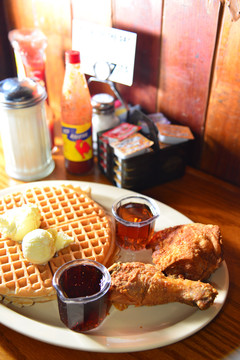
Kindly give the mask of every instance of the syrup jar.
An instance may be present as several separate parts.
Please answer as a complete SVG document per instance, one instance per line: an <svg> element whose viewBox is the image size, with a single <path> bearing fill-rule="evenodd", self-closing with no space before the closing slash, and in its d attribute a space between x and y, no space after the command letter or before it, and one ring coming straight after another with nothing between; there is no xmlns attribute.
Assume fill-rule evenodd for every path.
<svg viewBox="0 0 240 360"><path fill-rule="evenodd" d="M0 130L5 160L5 165L6 171L9 176L22 181L31 181L38 180L47 176L53 171L55 165L52 158L50 138L47 123L45 109L45 101L47 96L45 88L35 81L28 78L21 80L14 78L9 78L0 82Z"/></svg>

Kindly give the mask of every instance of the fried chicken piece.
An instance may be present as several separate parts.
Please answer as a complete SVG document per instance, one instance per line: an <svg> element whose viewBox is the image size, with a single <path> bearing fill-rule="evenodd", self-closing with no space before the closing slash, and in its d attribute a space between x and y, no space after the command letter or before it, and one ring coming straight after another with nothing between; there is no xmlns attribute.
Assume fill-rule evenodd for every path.
<svg viewBox="0 0 240 360"><path fill-rule="evenodd" d="M129 305L134 305L138 306L145 305L156 305L177 302L183 303L198 307L199 309L204 310L208 308L213 302L217 294L217 290L209 284L198 281L193 281L186 279L167 277L155 266L151 264L147 264L139 262L131 262L127 263L114 263L109 269L111 276L110 300L119 310L123 310Z"/></svg>
<svg viewBox="0 0 240 360"><path fill-rule="evenodd" d="M167 275L180 276L187 279L194 280L207 280L212 273L218 268L223 260L222 239L219 227L216 225L206 225L198 223L191 223L193 224L181 225L165 229L156 233L151 240L149 245L154 251L152 255L153 263L162 271Z"/></svg>

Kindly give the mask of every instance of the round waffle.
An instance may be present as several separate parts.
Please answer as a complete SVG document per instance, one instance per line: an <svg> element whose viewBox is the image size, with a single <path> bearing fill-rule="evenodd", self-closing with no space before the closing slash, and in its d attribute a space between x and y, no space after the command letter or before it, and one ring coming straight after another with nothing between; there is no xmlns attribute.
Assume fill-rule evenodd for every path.
<svg viewBox="0 0 240 360"><path fill-rule="evenodd" d="M55 297L55 292L52 286L52 274L48 264L37 266L31 263L24 258L22 253L21 244L9 239L0 239L0 296L7 297L7 301L11 301L11 297L29 298L33 298L35 299L44 297L49 300Z"/></svg>
<svg viewBox="0 0 240 360"><path fill-rule="evenodd" d="M21 244L0 236L0 295L6 302L10 301L19 305L29 305L34 302L50 300L55 296L55 290L52 285L52 277L54 273L60 266L69 261L83 258L95 260L105 265L107 264L114 249L114 242L112 228L111 219L100 205L93 201L88 194L80 189L76 189L62 185L58 187L45 186L32 187L21 193L7 195L0 200L0 213L25 204L33 203L37 205L41 213L41 223L40 227L44 229L55 228L59 231L63 231L74 238L74 243L58 252L46 265L36 265L32 264L24 258L22 253Z"/></svg>

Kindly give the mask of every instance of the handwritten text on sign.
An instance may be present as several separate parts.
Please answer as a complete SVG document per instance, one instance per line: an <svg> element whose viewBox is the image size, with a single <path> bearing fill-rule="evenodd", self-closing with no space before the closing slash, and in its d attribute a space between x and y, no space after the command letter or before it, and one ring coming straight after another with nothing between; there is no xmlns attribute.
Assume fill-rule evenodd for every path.
<svg viewBox="0 0 240 360"><path fill-rule="evenodd" d="M134 66L137 34L130 32L100 25L73 19L72 28L72 49L81 51L80 52L82 68L85 74L95 76L96 63L100 64L107 63L109 66L109 75L108 80L130 86L132 85L133 81Z"/></svg>

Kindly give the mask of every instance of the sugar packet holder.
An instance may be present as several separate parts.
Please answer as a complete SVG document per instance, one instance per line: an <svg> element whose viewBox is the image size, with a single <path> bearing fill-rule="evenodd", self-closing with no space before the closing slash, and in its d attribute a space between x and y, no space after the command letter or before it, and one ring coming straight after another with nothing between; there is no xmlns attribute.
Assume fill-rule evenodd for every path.
<svg viewBox="0 0 240 360"><path fill-rule="evenodd" d="M117 157L114 153L113 147L108 143L104 152L100 150L102 143L102 135L104 131L98 133L98 144L99 148L98 159L98 164L100 169L113 184L118 187L139 191L155 185L181 177L184 174L187 156L190 152L189 151L190 142L175 145L171 145L160 143L158 136L158 131L154 122L144 114L136 109L135 111L130 113L128 120L129 123L134 125L141 126L141 130L139 132L150 140L154 142L149 151L135 155L125 159Z"/></svg>

